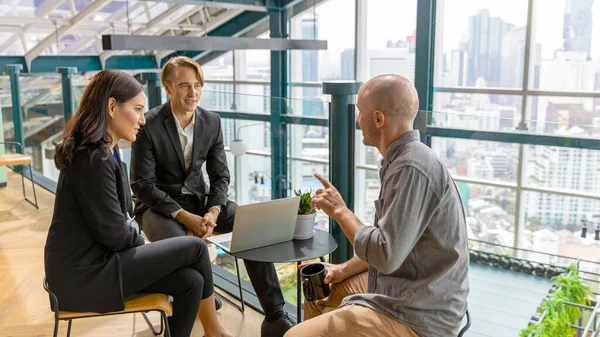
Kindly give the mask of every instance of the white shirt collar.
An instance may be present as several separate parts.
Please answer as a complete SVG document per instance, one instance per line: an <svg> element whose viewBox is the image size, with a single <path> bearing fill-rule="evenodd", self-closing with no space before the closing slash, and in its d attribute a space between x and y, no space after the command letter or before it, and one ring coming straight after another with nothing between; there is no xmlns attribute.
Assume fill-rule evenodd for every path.
<svg viewBox="0 0 600 337"><path fill-rule="evenodd" d="M175 121L176 125L178 129L184 130L181 125L177 117L174 112L171 113L173 114ZM186 128L187 129L194 126L195 124L196 115L195 111L194 111L192 119L190 123Z"/></svg>

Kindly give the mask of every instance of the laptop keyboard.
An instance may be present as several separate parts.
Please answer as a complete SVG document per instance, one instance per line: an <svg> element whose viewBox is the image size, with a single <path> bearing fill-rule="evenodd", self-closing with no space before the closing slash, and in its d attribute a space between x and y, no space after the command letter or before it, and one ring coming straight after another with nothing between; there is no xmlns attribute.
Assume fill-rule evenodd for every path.
<svg viewBox="0 0 600 337"><path fill-rule="evenodd" d="M230 249L231 241L227 241L220 243L220 245L228 249Z"/></svg>

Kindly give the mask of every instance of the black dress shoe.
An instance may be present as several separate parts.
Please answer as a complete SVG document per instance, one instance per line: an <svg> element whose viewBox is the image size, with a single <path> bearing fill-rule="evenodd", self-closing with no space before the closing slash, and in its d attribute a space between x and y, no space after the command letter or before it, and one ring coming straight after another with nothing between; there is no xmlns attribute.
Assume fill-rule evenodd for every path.
<svg viewBox="0 0 600 337"><path fill-rule="evenodd" d="M215 295L214 297L216 310L218 311L222 306L222 301Z"/></svg>
<svg viewBox="0 0 600 337"><path fill-rule="evenodd" d="M277 320L269 322L265 319L261 326L261 337L281 337L292 327L297 323L290 317L288 313L284 311L284 315Z"/></svg>

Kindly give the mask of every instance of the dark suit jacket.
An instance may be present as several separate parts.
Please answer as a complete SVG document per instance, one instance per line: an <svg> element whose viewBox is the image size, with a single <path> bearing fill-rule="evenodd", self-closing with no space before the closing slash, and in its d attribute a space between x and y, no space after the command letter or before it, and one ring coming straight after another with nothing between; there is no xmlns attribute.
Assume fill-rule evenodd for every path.
<svg viewBox="0 0 600 337"><path fill-rule="evenodd" d="M75 153L71 165L60 172L55 199L54 212L45 247L45 272L50 289L57 295L60 310L104 312L121 310L125 307L122 292L121 266L118 251L143 245L144 241L135 229L127 225L126 218L127 212L131 212L132 203L125 165L117 165L112 156L98 153L91 159L92 149L83 149Z"/></svg>
<svg viewBox="0 0 600 337"><path fill-rule="evenodd" d="M230 177L224 147L220 116L197 106L195 113L196 115L191 165L186 171L185 166L183 152L174 117L170 107L170 101L167 102L145 113L146 123L139 131L136 141L132 144L131 161L131 187L135 196L136 205L134 213L139 214L150 208L168 217L182 207L174 199L181 196L181 191L184 186L198 196L202 207L211 207L217 205L227 205L227 194ZM201 169L204 162L210 181L210 191L208 188Z"/></svg>

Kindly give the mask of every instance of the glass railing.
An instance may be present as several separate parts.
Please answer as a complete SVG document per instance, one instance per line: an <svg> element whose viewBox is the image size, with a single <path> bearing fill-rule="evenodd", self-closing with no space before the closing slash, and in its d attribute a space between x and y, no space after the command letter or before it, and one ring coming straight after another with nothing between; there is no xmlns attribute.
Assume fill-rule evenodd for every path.
<svg viewBox="0 0 600 337"><path fill-rule="evenodd" d="M600 194L597 189L600 182L600 140L596 136L600 130L598 126L569 123L568 116L559 123L533 120L525 120L524 126L545 124L546 129L521 130L514 120L499 117L498 113L471 114L443 112L428 112L429 139L432 149L437 152L457 181L463 202L467 211L467 222L470 239L550 254L595 261L600 257L600 222ZM549 263L548 255L528 253L528 258L536 261Z"/></svg>
<svg viewBox="0 0 600 337"><path fill-rule="evenodd" d="M60 138L65 125L64 116L60 94L60 87L49 87L48 83L60 82L60 74L44 74L43 76L23 75L20 79L22 108L23 114L23 136L26 154L33 157L33 171L53 181L58 179L58 171L53 164L53 141ZM11 106L3 110L3 130L5 140L15 141L14 121L11 101Z"/></svg>

